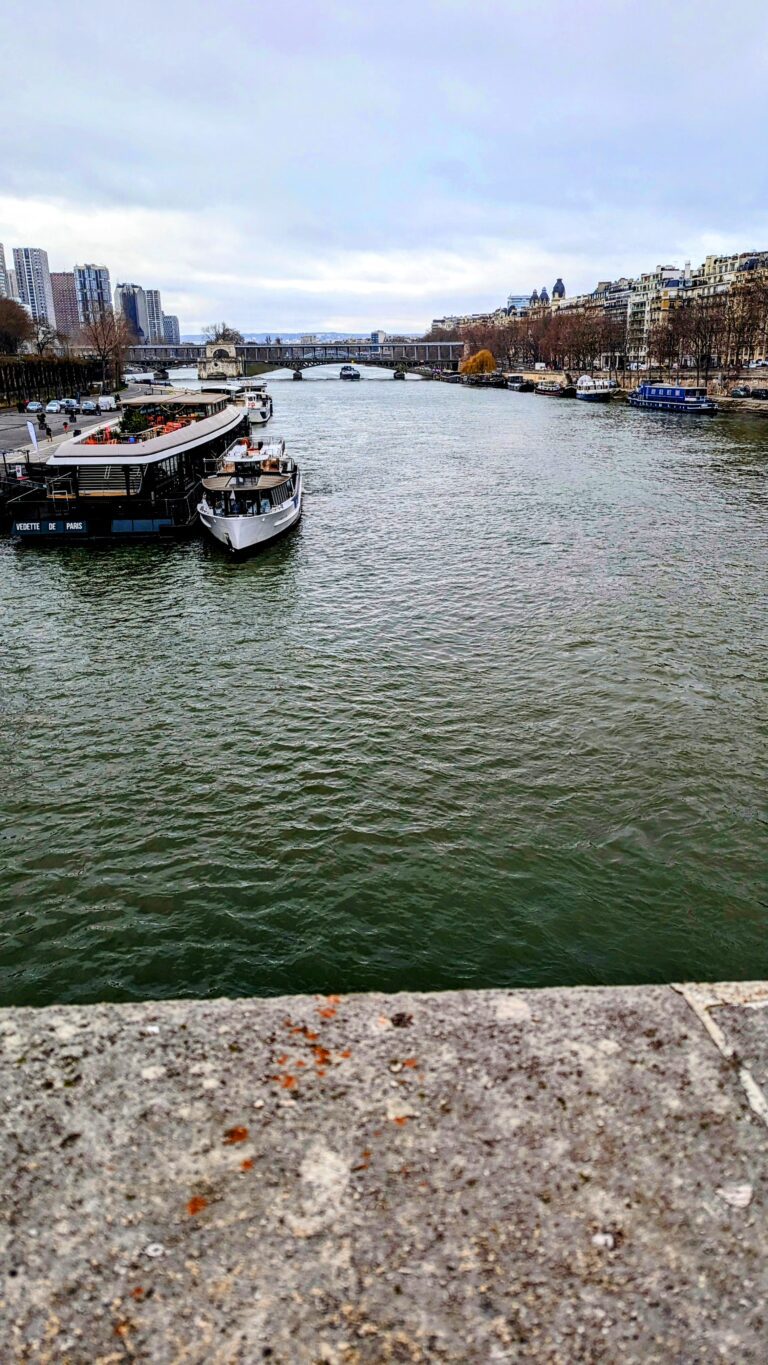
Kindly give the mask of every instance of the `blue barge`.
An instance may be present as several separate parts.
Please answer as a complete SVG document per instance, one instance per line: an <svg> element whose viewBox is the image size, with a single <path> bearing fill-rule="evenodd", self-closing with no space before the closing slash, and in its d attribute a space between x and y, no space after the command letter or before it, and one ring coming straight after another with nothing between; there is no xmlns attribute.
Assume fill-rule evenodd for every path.
<svg viewBox="0 0 768 1365"><path fill-rule="evenodd" d="M642 383L629 396L628 402L631 406L651 411L678 412L695 415L712 415L718 412L717 404L707 396L706 387L688 387L660 384Z"/></svg>

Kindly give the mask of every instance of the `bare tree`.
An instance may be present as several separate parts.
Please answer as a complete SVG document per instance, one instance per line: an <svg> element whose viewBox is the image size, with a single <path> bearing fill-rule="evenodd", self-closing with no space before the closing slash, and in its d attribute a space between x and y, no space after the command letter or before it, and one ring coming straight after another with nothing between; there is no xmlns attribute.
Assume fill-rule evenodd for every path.
<svg viewBox="0 0 768 1365"><path fill-rule="evenodd" d="M37 354L41 356L49 352L54 351L64 343L66 339L64 335L52 325L46 321L41 320L33 323L33 335L31 339L32 344Z"/></svg>
<svg viewBox="0 0 768 1365"><path fill-rule="evenodd" d="M123 314L116 314L110 309L106 309L96 315L82 327L79 340L83 348L91 352L101 363L102 383L106 383L108 372L116 389L122 385L123 369L126 351L129 346L136 344L136 336Z"/></svg>
<svg viewBox="0 0 768 1365"><path fill-rule="evenodd" d="M692 352L696 367L697 384L701 379L707 382L710 370L718 361L724 352L727 334L726 321L727 304L725 295L721 293L697 298L685 306L689 312Z"/></svg>
<svg viewBox="0 0 768 1365"><path fill-rule="evenodd" d="M243 344L244 338L240 332L223 321L220 323L211 324L203 329L203 336L210 342L223 342L228 343Z"/></svg>

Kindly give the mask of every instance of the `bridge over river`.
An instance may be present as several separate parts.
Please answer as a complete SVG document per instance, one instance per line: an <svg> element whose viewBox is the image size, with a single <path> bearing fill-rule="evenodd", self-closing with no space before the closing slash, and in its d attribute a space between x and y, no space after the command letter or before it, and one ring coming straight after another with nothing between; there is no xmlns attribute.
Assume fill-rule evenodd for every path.
<svg viewBox="0 0 768 1365"><path fill-rule="evenodd" d="M353 340L348 341L307 343L297 342L247 342L236 346L237 353L245 365L260 364L301 368L328 363L349 362L394 368L399 365L411 368L426 366L443 370L455 370L464 352L464 343L453 341L428 342L420 341L389 341L378 343ZM203 345L183 343L178 345L153 344L132 346L125 352L128 362L149 368L196 364L206 353Z"/></svg>

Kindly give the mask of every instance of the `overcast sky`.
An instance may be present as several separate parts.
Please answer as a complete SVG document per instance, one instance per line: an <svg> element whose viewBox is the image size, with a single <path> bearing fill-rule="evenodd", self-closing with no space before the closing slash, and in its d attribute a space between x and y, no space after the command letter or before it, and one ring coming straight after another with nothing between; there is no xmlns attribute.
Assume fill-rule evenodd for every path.
<svg viewBox="0 0 768 1365"><path fill-rule="evenodd" d="M438 313L486 309L562 276L569 294L594 287L597 280L720 251L768 247L768 7L762 1L552 0L547 4L514 0L292 0L197 4L168 0L111 5L84 0L11 1L0 49L0 243L46 247L53 270L84 261L108 264L112 278L161 288L165 311L179 313L183 333L221 317L245 330L422 329Z"/></svg>

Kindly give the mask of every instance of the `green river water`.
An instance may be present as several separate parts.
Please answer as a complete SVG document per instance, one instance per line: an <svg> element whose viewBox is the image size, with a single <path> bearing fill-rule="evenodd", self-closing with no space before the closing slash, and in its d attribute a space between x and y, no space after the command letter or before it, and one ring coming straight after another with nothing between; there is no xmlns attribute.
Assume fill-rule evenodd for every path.
<svg viewBox="0 0 768 1365"><path fill-rule="evenodd" d="M768 976L767 673L768 423L724 416L696 421L503 392L469 390L366 371L359 385L338 383L336 366L296 384L274 377L275 433L284 435L305 471L305 514L298 532L257 558L238 564L203 539L186 545L45 549L0 542L0 746L0 1004L309 991L627 982Z"/></svg>

